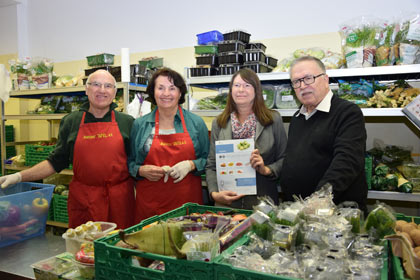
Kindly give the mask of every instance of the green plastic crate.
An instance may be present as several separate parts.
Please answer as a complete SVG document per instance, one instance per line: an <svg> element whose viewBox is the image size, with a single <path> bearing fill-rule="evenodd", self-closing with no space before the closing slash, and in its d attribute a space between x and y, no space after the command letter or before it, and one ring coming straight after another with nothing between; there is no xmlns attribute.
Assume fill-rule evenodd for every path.
<svg viewBox="0 0 420 280"><path fill-rule="evenodd" d="M47 146L40 145L26 144L25 147L25 165L30 166L32 166L46 159L49 155L55 148L55 145L51 145Z"/></svg>
<svg viewBox="0 0 420 280"><path fill-rule="evenodd" d="M114 246L120 239L117 233L94 241L95 255L95 280L106 279L118 280L133 279L194 279L199 280L214 279L214 275L213 262L193 261L155 254L142 252L135 250L122 248ZM141 223L124 230L128 233L135 232L143 228L143 227L156 221L160 221L175 217L196 213L228 211L232 208L205 206L193 203L186 203L183 206L161 215L148 218ZM132 260L134 256L139 257L143 257L150 260L161 260L165 265L165 271L155 270L133 264ZM239 213L250 215L253 211L234 209Z"/></svg>
<svg viewBox="0 0 420 280"><path fill-rule="evenodd" d="M401 260L399 257L392 255L391 258L391 265L392 275L394 280L408 280L411 278L406 278L405 275L404 269L402 265Z"/></svg>
<svg viewBox="0 0 420 280"><path fill-rule="evenodd" d="M67 196L56 194L53 195L54 213L54 221L65 223L68 223L68 210L67 206L68 202L68 196Z"/></svg>
<svg viewBox="0 0 420 280"><path fill-rule="evenodd" d="M373 161L372 156L368 155L365 158L365 168L366 178L368 186L369 191L370 190L372 186L372 171Z"/></svg>
<svg viewBox="0 0 420 280"><path fill-rule="evenodd" d="M194 46L195 50L195 54L217 54L218 52L218 46L216 45L201 45L197 46Z"/></svg>
<svg viewBox="0 0 420 280"><path fill-rule="evenodd" d="M163 58L153 58L155 59L144 60L140 60L139 63L141 65L147 68L147 69L151 69L163 67Z"/></svg>
<svg viewBox="0 0 420 280"><path fill-rule="evenodd" d="M85 57L87 58L87 62L89 66L96 66L109 65L113 65L114 63L114 56L113 54L104 53L100 54Z"/></svg>
<svg viewBox="0 0 420 280"><path fill-rule="evenodd" d="M54 221L54 199L51 199L51 202L49 208L47 219L49 221Z"/></svg>
<svg viewBox="0 0 420 280"><path fill-rule="evenodd" d="M391 263L391 270L393 278L391 279L400 280L409 280L409 278L406 278L405 271L402 265L402 259L392 254L392 248L390 244L391 259L390 257ZM415 223L420 224L420 217L412 216L407 216L403 214L399 213L394 214L396 215L397 220L404 220L410 223L413 219Z"/></svg>
<svg viewBox="0 0 420 280"><path fill-rule="evenodd" d="M14 129L13 125L5 125L5 136L6 142L14 142Z"/></svg>
<svg viewBox="0 0 420 280"><path fill-rule="evenodd" d="M285 276L270 274L235 267L230 264L224 263L223 260L227 256L232 254L234 250L240 246L245 245L249 243L250 239L249 234L243 236L234 244L224 251L215 259L214 264L214 279L219 280L295 280L297 279ZM388 280L388 241L384 240L382 243L385 249L384 255L382 256L383 260L383 267L381 271L381 280Z"/></svg>

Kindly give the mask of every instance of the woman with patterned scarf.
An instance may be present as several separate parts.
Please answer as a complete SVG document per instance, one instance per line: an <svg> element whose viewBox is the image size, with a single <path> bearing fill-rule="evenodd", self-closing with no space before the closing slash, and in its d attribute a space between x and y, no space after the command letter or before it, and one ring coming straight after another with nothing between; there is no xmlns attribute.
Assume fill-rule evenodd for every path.
<svg viewBox="0 0 420 280"><path fill-rule="evenodd" d="M250 209L258 203L257 197L262 196L269 196L277 205L279 202L279 197L277 185L285 154L287 139L281 116L277 111L268 109L265 105L260 81L257 74L249 68L243 68L234 74L230 82L226 108L212 123L210 149L206 167L206 177L210 198L214 200L216 206L228 206L233 208ZM250 159L250 164L256 171L256 177L257 195L242 195L232 191L225 190L221 190L217 184L215 149L215 143L220 140L239 139L248 139L250 138L254 139L255 148L252 152Z"/></svg>

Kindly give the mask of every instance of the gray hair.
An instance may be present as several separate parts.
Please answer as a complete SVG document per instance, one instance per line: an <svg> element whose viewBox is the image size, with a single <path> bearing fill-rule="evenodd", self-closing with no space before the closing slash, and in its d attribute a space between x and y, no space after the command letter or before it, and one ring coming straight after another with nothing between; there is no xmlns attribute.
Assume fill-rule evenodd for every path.
<svg viewBox="0 0 420 280"><path fill-rule="evenodd" d="M294 60L290 65L289 71L290 79L293 67L297 64L301 62L307 61L311 61L316 63L322 71L324 73L326 73L326 69L325 66L321 60L315 57L311 56L303 56Z"/></svg>

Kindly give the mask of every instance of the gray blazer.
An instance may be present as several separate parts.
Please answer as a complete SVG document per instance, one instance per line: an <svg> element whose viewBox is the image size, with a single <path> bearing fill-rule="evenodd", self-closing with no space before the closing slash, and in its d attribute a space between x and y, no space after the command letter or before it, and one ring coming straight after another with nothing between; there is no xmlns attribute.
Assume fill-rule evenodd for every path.
<svg viewBox="0 0 420 280"><path fill-rule="evenodd" d="M264 127L257 121L255 140L255 148L258 149L264 161L264 164L272 170L272 175L268 176L263 176L257 172L257 195L248 195L232 203L230 207L235 208L250 209L258 203L257 196L270 196L277 205L279 202L279 196L277 188L277 182L280 175L286 148L287 140L286 132L279 112L273 110L273 116L274 122L270 125ZM215 118L212 123L210 148L206 166L206 179L209 193L218 191L216 170L215 147L215 142L219 140L228 140L232 139L232 130L229 119L226 128L220 128Z"/></svg>

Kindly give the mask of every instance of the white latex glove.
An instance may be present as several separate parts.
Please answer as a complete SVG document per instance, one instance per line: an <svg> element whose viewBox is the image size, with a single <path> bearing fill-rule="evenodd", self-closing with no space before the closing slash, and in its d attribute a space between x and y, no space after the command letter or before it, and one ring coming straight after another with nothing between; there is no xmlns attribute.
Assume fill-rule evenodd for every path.
<svg viewBox="0 0 420 280"><path fill-rule="evenodd" d="M190 162L190 160L187 160L179 162L170 168L169 173L170 176L175 179L174 183L177 183L181 181L192 169L192 165Z"/></svg>
<svg viewBox="0 0 420 280"><path fill-rule="evenodd" d="M0 180L1 188L5 188L9 186L10 185L16 184L20 182L21 182L22 178L20 172L12 174L8 175L7 175L0 177Z"/></svg>
<svg viewBox="0 0 420 280"><path fill-rule="evenodd" d="M165 171L164 182L165 184L168 180L169 173L170 169L170 166L166 165L161 167L163 168L162 169Z"/></svg>

